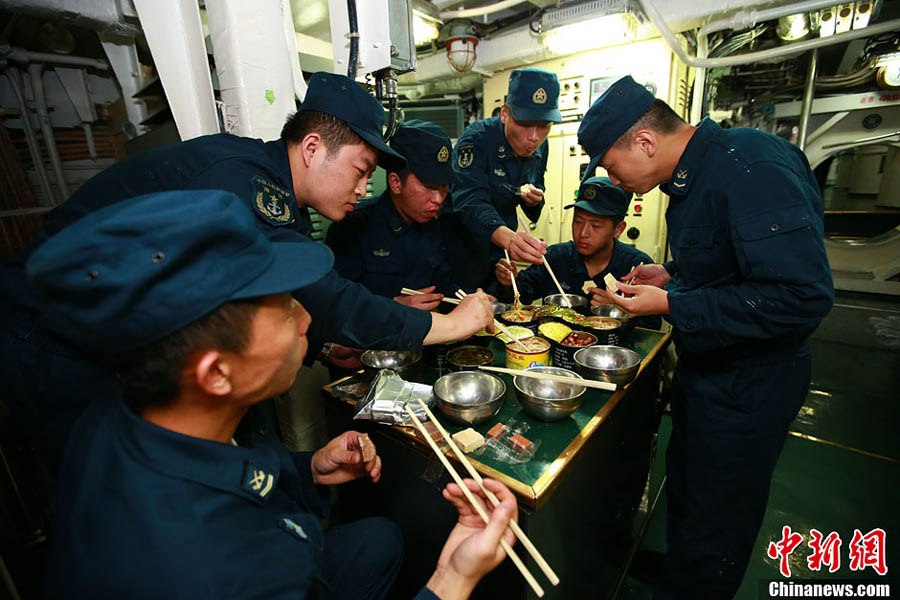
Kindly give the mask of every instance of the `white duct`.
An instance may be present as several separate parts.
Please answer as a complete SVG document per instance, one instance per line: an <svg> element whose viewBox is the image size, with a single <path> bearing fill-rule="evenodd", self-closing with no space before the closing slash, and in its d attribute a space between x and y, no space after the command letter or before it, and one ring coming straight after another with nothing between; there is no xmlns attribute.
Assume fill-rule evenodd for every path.
<svg viewBox="0 0 900 600"><path fill-rule="evenodd" d="M219 128L198 4L195 0L134 0L144 34L149 46L181 139L185 140L218 132Z"/></svg>
<svg viewBox="0 0 900 600"><path fill-rule="evenodd" d="M287 115L295 111L295 92L291 53L285 36L276 34L284 31L284 16L281 2L250 3L245 0L207 0L206 5L208 23L222 98L226 108L226 123L230 132L243 136L271 140L278 138Z"/></svg>

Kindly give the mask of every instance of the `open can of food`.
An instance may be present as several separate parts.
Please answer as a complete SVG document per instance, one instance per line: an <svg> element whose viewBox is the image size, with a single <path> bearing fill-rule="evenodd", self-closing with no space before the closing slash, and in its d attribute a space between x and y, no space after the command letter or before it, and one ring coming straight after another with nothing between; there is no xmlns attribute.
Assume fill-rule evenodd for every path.
<svg viewBox="0 0 900 600"><path fill-rule="evenodd" d="M531 338L510 342L506 344L506 364L507 368L518 369L526 369L533 366L549 366L550 342L544 338L538 337Z"/></svg>
<svg viewBox="0 0 900 600"><path fill-rule="evenodd" d="M569 333L559 342L551 341L551 358L553 366L571 370L575 369L574 353L582 348L594 345L598 343L598 337L591 333L576 330Z"/></svg>
<svg viewBox="0 0 900 600"><path fill-rule="evenodd" d="M447 354L447 361L449 364L449 369L452 371L477 370L480 365L489 365L493 362L494 358L493 352L488 348L482 346L472 345L463 345L450 350Z"/></svg>

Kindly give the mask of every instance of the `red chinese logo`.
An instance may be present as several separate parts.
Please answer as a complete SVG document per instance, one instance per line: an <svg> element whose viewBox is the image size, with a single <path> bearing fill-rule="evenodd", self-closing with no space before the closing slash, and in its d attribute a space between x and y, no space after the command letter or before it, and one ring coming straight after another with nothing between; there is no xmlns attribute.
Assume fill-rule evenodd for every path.
<svg viewBox="0 0 900 600"><path fill-rule="evenodd" d="M810 570L819 571L823 565L828 566L831 573L836 572L840 566L840 555L839 551L842 542L837 532L831 532L828 536L823 538L822 533L816 529L810 529L810 536L811 538L808 544L813 551L811 555L807 557L807 563Z"/></svg>
<svg viewBox="0 0 900 600"><path fill-rule="evenodd" d="M803 539L801 534L792 532L790 527L786 525L782 529L782 538L777 542L770 542L767 551L767 555L772 559L780 559L780 572L785 577L791 577L790 566L788 560L791 553L799 546Z"/></svg>
<svg viewBox="0 0 900 600"><path fill-rule="evenodd" d="M858 529L854 529L854 534L849 546L850 570L860 571L871 566L876 573L883 576L887 573L885 553L886 532L880 528L876 528L864 535Z"/></svg>

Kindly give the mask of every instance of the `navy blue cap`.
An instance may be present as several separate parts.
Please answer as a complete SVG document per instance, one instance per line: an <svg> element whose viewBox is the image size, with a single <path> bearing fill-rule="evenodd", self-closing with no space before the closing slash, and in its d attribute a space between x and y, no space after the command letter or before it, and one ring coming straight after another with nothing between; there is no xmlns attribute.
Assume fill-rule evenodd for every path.
<svg viewBox="0 0 900 600"><path fill-rule="evenodd" d="M529 67L512 71L510 75L508 89L505 104L516 121L547 121L557 123L561 122L561 114L558 108L559 82L555 73L541 69Z"/></svg>
<svg viewBox="0 0 900 600"><path fill-rule="evenodd" d="M655 96L643 86L634 81L631 76L624 76L611 85L594 103L585 115L578 130L578 142L591 157L591 162L585 172L586 177L593 176L596 168L606 153L613 145L634 123L638 121L654 102Z"/></svg>
<svg viewBox="0 0 900 600"><path fill-rule="evenodd" d="M406 163L405 159L390 148L383 139L382 128L384 121L384 110L381 104L358 84L346 76L324 72L318 72L312 75L308 83L307 92L299 111L316 111L329 114L347 123L349 127L367 143L378 151L378 165L387 170L396 171L404 170Z"/></svg>
<svg viewBox="0 0 900 600"><path fill-rule="evenodd" d="M156 193L125 200L88 215L54 235L36 249L25 266L29 282L45 297L45 323L49 328L86 351L107 353L133 349L154 342L180 329L231 300L252 298L292 291L316 281L332 268L333 256L329 248L309 240L287 243L273 243L260 231L251 212L235 194L220 190L197 190Z"/></svg>
<svg viewBox="0 0 900 600"><path fill-rule="evenodd" d="M433 123L421 120L410 120L399 124L396 132L390 142L392 148L406 158L408 167L419 180L428 185L438 185L455 183L455 177L450 161L452 150L452 144L450 139L439 126Z"/></svg>
<svg viewBox="0 0 900 600"><path fill-rule="evenodd" d="M627 214L627 210L632 197L632 193L612 184L608 177L592 177L585 180L581 185L579 189L577 201L564 207L566 209L573 208L579 208L600 216L624 218Z"/></svg>

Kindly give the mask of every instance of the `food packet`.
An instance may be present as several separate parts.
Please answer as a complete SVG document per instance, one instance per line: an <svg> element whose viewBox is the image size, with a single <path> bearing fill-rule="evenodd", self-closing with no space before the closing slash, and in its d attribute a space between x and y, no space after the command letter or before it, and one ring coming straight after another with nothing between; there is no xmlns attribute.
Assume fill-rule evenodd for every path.
<svg viewBox="0 0 900 600"><path fill-rule="evenodd" d="M521 464L530 461L541 444L541 440L531 440L525 436L530 429L529 423L513 418L505 423L499 423L489 430L485 445L475 452L475 456L485 456L491 459L508 464Z"/></svg>
<svg viewBox="0 0 900 600"><path fill-rule="evenodd" d="M353 420L371 420L386 424L413 425L412 421L405 409L406 404L409 404L420 421L428 420L427 414L417 402L420 398L429 407L433 406L432 386L405 381L394 371L390 369L382 369L376 376L365 396L357 402Z"/></svg>

